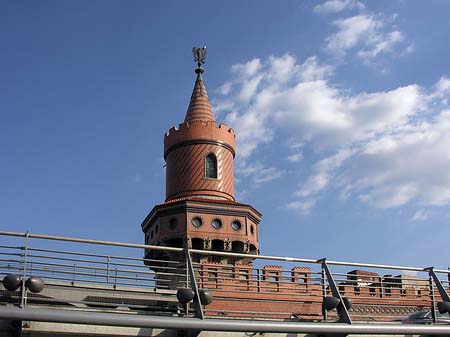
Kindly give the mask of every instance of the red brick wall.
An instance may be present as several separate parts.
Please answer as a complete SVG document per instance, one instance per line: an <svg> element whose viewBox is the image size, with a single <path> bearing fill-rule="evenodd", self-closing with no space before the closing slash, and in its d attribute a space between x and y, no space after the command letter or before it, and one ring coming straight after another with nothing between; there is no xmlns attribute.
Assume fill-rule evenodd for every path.
<svg viewBox="0 0 450 337"><path fill-rule="evenodd" d="M294 267L289 271L283 270L281 266L268 265L259 270L250 265L240 264L226 266L219 263L211 264L204 263L199 266L198 284L200 288L211 290L215 300L205 308L207 314L213 316L220 315L244 317L290 318L294 315L306 319L322 319L322 286L319 281L313 279L310 268L302 267ZM339 288L342 296L351 298L354 307L349 311L356 321L368 319L375 320L391 320L399 316L416 310L429 308L431 304L429 289L397 288L389 288L381 289L379 284L362 285L355 284L340 284ZM364 274L372 280L382 280L377 274ZM336 311L331 311L330 316L336 318ZM328 296L332 296L329 288L327 289ZM439 298L437 291L434 295Z"/></svg>
<svg viewBox="0 0 450 337"><path fill-rule="evenodd" d="M165 138L166 172L166 200L170 200L183 197L192 196L207 196L223 198L229 200L234 200L234 132L230 129L222 125L217 129L215 122L195 122L190 125L184 124L179 125L181 130L171 129ZM205 157L211 153L213 153L217 159L217 179L213 179L205 178ZM194 141L199 142L194 144L186 144L177 148L185 142ZM216 144L207 143L208 141L218 142ZM226 147L219 144L228 144Z"/></svg>

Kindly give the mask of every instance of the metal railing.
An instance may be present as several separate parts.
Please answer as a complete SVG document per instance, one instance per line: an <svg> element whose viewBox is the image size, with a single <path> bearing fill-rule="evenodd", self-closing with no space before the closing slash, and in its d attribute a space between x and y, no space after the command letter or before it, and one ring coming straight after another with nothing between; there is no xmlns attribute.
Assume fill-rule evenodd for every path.
<svg viewBox="0 0 450 337"><path fill-rule="evenodd" d="M46 309L57 308L84 310L96 313L142 311L151 315L189 317L225 320L240 319L260 319L273 321L366 323L387 322L400 322L403 316L419 311L428 311L432 313L432 322L438 324L441 320L436 316L437 302L448 301L449 271L429 268L333 261L322 259L310 259L242 254L93 240L26 233L0 232L0 277L15 273L21 278L22 286L15 291L8 291L0 286L1 301L15 304L23 309ZM179 303L176 294L179 288L193 288L198 301L185 306ZM44 279L46 286L41 293L31 293L26 286L26 281L32 276ZM225 264L214 262L231 256L236 259L254 260L251 264ZM211 304L200 306L200 290L208 290L214 298ZM162 251L161 258L148 259L139 257L145 251ZM334 308L326 308L325 302L332 297L340 301ZM57 246L64 242L64 250Z"/></svg>

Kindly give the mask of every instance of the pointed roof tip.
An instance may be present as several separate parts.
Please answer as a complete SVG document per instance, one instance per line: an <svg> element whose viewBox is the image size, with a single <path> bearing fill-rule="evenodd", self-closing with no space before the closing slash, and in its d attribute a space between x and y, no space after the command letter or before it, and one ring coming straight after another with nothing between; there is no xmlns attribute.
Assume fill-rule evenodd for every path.
<svg viewBox="0 0 450 337"><path fill-rule="evenodd" d="M208 97L205 85L202 77L203 69L200 68L196 70L197 76L193 91L191 97L190 102L185 118L184 122L203 121L216 121Z"/></svg>

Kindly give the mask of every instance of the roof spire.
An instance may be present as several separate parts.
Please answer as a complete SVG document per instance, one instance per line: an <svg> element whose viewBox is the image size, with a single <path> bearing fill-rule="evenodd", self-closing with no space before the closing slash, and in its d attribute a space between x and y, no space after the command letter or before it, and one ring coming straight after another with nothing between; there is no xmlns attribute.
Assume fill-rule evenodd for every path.
<svg viewBox="0 0 450 337"><path fill-rule="evenodd" d="M206 55L206 45L202 48L193 47L192 51L193 53L194 59L197 63L198 68L195 71L197 77L194 88L186 115L185 122L199 121L216 121L208 98L205 86L203 81L202 74L204 70L201 65L205 63Z"/></svg>

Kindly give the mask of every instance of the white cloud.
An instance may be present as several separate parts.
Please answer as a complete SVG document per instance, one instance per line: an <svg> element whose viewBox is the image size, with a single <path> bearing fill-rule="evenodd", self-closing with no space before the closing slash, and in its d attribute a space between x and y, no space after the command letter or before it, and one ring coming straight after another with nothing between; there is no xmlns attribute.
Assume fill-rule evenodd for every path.
<svg viewBox="0 0 450 337"><path fill-rule="evenodd" d="M274 167L266 167L258 162L248 165L247 165L245 161L241 161L237 169L238 174L246 178L250 178L253 183L257 185L277 179L283 175L283 171Z"/></svg>
<svg viewBox="0 0 450 337"><path fill-rule="evenodd" d="M439 105L443 107L444 107L448 106L449 102L450 94L450 78L447 76L443 76L439 80L434 87L434 91L430 93L428 97L428 101L435 106Z"/></svg>
<svg viewBox="0 0 450 337"><path fill-rule="evenodd" d="M319 161L314 165L313 170L313 174L310 175L304 184L301 185L301 186L295 194L300 197L303 198L309 197L315 195L324 189L328 186L332 178L333 173L342 165L344 161L352 155L352 151L349 149L344 149L331 156L330 156Z"/></svg>
<svg viewBox="0 0 450 337"><path fill-rule="evenodd" d="M290 77L295 70L296 62L295 58L288 54L283 55L285 56L279 57L270 56L269 61L270 66L269 67L270 71L268 75L268 79L273 82L286 82Z"/></svg>
<svg viewBox="0 0 450 337"><path fill-rule="evenodd" d="M218 90L221 95L228 95L230 92L232 88L232 84L231 82L227 82L220 86Z"/></svg>
<svg viewBox="0 0 450 337"><path fill-rule="evenodd" d="M407 54L411 53L415 51L415 45L416 44L412 43L405 49L405 53Z"/></svg>
<svg viewBox="0 0 450 337"><path fill-rule="evenodd" d="M300 142L294 138L290 138L292 139L288 140L288 144L287 144L289 149L294 151L297 150L301 149L304 145L304 143L302 142Z"/></svg>
<svg viewBox="0 0 450 337"><path fill-rule="evenodd" d="M245 80L252 77L258 72L261 67L261 64L260 59L256 58L252 60L251 60L244 64L237 64L232 66L231 71L237 75L238 75L241 80Z"/></svg>
<svg viewBox="0 0 450 337"><path fill-rule="evenodd" d="M318 64L317 57L313 56L308 58L305 62L298 67L299 74L302 81L313 81L328 78L333 72L333 67L329 65L322 65Z"/></svg>
<svg viewBox="0 0 450 337"><path fill-rule="evenodd" d="M288 160L292 162L298 162L302 160L303 158L303 153L301 152L296 152L298 153L294 153L288 156Z"/></svg>
<svg viewBox="0 0 450 337"><path fill-rule="evenodd" d="M270 126L266 124L267 116L264 115L264 112L259 111L256 109L250 109L252 110L247 110L245 114L240 113L235 110L228 114L225 120L227 124L233 127L238 135L237 141L239 150L239 155L244 158L250 156L253 151L260 145L266 143L270 143L273 138L273 130Z"/></svg>
<svg viewBox="0 0 450 337"><path fill-rule="evenodd" d="M367 15L358 15L344 19L340 19L333 22L333 25L336 26L338 31L329 36L326 40L326 44L325 48L332 53L343 54L349 49L354 47L358 44L364 42L372 41L376 38L377 32L381 27L382 23Z"/></svg>
<svg viewBox="0 0 450 337"><path fill-rule="evenodd" d="M373 46L370 46L371 48L364 50L359 51L357 55L362 58L365 59L369 58L373 58L377 56L382 53L392 52L395 46L400 42L404 40L404 36L401 32L396 30L389 33L384 36L384 38L380 38L377 42L375 42Z"/></svg>
<svg viewBox="0 0 450 337"><path fill-rule="evenodd" d="M435 94L438 96L442 96L450 94L450 78L445 76L443 77L441 77L441 78L436 85L436 90Z"/></svg>
<svg viewBox="0 0 450 337"><path fill-rule="evenodd" d="M316 5L313 10L317 13L320 14L331 14L340 12L345 10L352 9L364 10L365 8L364 4L359 1L353 0L329 0L322 4Z"/></svg>
<svg viewBox="0 0 450 337"><path fill-rule="evenodd" d="M393 186L385 185L381 185L374 188L367 194L363 194L359 196L360 200L364 202L367 202L378 208L386 209L389 208L395 208L406 204L415 198L418 192L417 186L413 183L406 183L404 184L398 183Z"/></svg>
<svg viewBox="0 0 450 337"><path fill-rule="evenodd" d="M417 210L412 219L414 221L424 221L428 219L428 214L422 209L418 210L418 212Z"/></svg>
<svg viewBox="0 0 450 337"><path fill-rule="evenodd" d="M239 94L238 99L242 101L247 101L253 96L257 89L262 79L262 76L256 76L245 81L241 88L241 90Z"/></svg>
<svg viewBox="0 0 450 337"><path fill-rule="evenodd" d="M294 210L299 211L303 214L309 214L311 210L315 205L317 200L313 199L304 199L306 200L299 201L295 201L291 202L286 205L286 208L290 210Z"/></svg>
<svg viewBox="0 0 450 337"><path fill-rule="evenodd" d="M332 86L327 81L319 80L318 81L300 82L291 88L276 92L267 100L265 109L271 109L273 119L277 124L302 134L307 140L329 145L342 146L357 139L361 140L388 128L395 127L403 123L421 108L419 88L413 85L398 88L387 92L365 93L349 96Z"/></svg>
<svg viewBox="0 0 450 337"><path fill-rule="evenodd" d="M279 178L282 174L282 172L277 169L273 167L268 167L270 168L265 168L261 170L254 176L253 181L257 184L258 184L274 180Z"/></svg>
<svg viewBox="0 0 450 337"><path fill-rule="evenodd" d="M376 208L393 208L412 203L424 206L450 204L450 110L445 106L450 90L450 79L443 76L430 91L413 83L386 91L351 93L330 83L331 67L321 64L313 57L300 64L290 54L278 58L274 56L265 61L250 62L256 70L247 72L239 65L232 67L245 73L231 84L237 89L225 96L223 101L227 103L226 122L236 130L240 162L262 150L262 145L271 143L275 140L286 139L287 158L290 166L301 165L307 174L293 191L293 198L287 208L307 213L318 203L322 192L334 190L344 199L355 198ZM259 184L275 179L285 173L285 169L272 164L268 167L261 163L238 167L237 174ZM238 99L242 88L255 78L259 78L259 83L245 101ZM316 164L306 167L312 160Z"/></svg>
<svg viewBox="0 0 450 337"><path fill-rule="evenodd" d="M354 50L356 55L366 63L370 63L373 59L382 54L395 53L405 39L404 34L390 25L388 21L370 14L362 14L342 19L335 20L332 24L337 28L337 31L326 38L325 43L325 50L339 57L344 57L349 50ZM404 48L406 53L413 51L411 45Z"/></svg>
<svg viewBox="0 0 450 337"><path fill-rule="evenodd" d="M362 146L359 153L352 158L352 168L344 173L346 179L351 179L358 190L365 192L361 194L362 199L379 208L389 208L401 206L413 201L423 205L445 205L450 203L450 155L447 151L450 147L450 110L444 110L431 119L417 123L411 122L396 130L376 136Z"/></svg>

